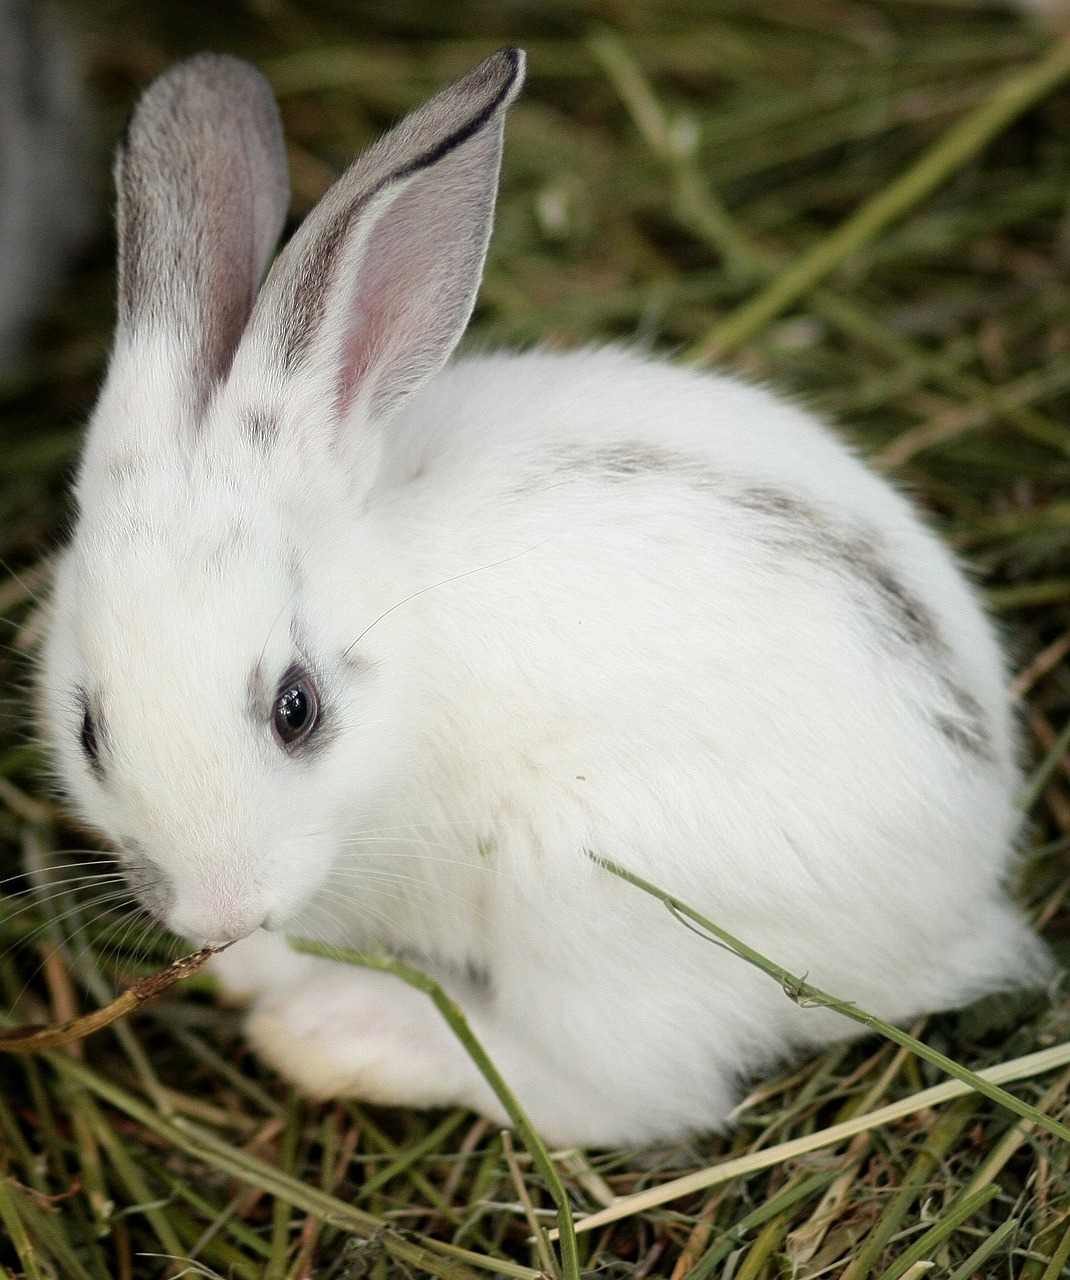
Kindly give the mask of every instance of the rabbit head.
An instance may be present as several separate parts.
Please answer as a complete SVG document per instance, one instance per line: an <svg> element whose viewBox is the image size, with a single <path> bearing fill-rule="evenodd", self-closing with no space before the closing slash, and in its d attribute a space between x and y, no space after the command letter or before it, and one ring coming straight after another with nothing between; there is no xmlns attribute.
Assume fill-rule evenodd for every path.
<svg viewBox="0 0 1070 1280"><path fill-rule="evenodd" d="M362 784L339 740L367 739L362 758L372 772L379 729L372 687L359 708L351 704L361 665L351 632L336 625L329 602L345 594L370 621L389 603L361 573L363 500L376 479L382 429L410 395L448 360L472 311L491 228L506 107L523 81L522 54L505 49L413 113L358 159L320 201L262 279L289 203L287 169L277 110L266 82L251 68L226 56L200 55L167 71L140 98L118 151L118 321L114 351L78 473L76 530L59 566L42 678L46 725L64 787L84 815L114 841L139 899L178 934L222 942L290 921L323 881L332 859L330 806L318 802L317 771L350 790Z"/></svg>

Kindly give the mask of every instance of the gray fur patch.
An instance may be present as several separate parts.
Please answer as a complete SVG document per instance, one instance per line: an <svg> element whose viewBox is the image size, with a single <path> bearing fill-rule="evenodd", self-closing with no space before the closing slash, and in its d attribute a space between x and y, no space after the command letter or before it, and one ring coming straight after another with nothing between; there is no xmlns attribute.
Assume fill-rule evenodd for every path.
<svg viewBox="0 0 1070 1280"><path fill-rule="evenodd" d="M876 535L858 528L851 529L831 523L818 509L790 495L773 490L746 490L743 504L789 526L789 536L777 544L820 563L847 583L862 608L874 615L884 647L907 650L927 667L959 714L954 716L934 711L931 720L940 733L959 749L986 761L994 760L995 754L979 702L959 686L952 668L952 654L931 611L892 570L882 556Z"/></svg>
<svg viewBox="0 0 1070 1280"><path fill-rule="evenodd" d="M291 276L286 282L286 297L280 309L284 322L278 325L276 332L281 343L281 362L288 375L295 371L312 345L313 337L326 308L329 285L335 273L335 265L342 253L350 227L367 201L362 195L330 221L294 268Z"/></svg>
<svg viewBox="0 0 1070 1280"><path fill-rule="evenodd" d="M278 439L280 430L278 418L271 411L253 410L244 415L243 424L247 437L259 452L266 453L273 449Z"/></svg>
<svg viewBox="0 0 1070 1280"><path fill-rule="evenodd" d="M445 961L435 955L407 947L390 947L392 954L399 960L434 976L466 985L474 993L485 999L492 994L493 984L489 969L470 958L461 962Z"/></svg>
<svg viewBox="0 0 1070 1280"><path fill-rule="evenodd" d="M259 661L250 674L247 689L247 713L255 725L265 722L270 713L273 691L268 691L261 665Z"/></svg>
<svg viewBox="0 0 1070 1280"><path fill-rule="evenodd" d="M126 880L139 902L158 920L165 921L175 896L174 886L166 873L146 856L140 844L133 840L124 840L121 863Z"/></svg>
<svg viewBox="0 0 1070 1280"><path fill-rule="evenodd" d="M558 454L558 475L589 475L607 483L618 483L654 476L671 476L692 488L715 493L729 503L763 518L765 544L817 564L843 581L864 610L872 615L884 646L899 654L905 648L927 667L956 713L934 712L931 720L940 733L959 749L981 759L992 761L996 757L980 703L960 686L951 667L952 655L930 610L892 570L882 556L877 534L860 526L850 527L832 521L816 504L767 484L742 486L699 458L628 442L586 450L568 450Z"/></svg>
<svg viewBox="0 0 1070 1280"><path fill-rule="evenodd" d="M349 671L357 675L363 676L372 670L376 665L375 661L351 646L342 652L341 658L344 664Z"/></svg>
<svg viewBox="0 0 1070 1280"><path fill-rule="evenodd" d="M934 717L934 723L941 733L954 745L960 749L988 761L995 761L995 752L984 722L984 712L979 702L970 694L948 679L944 679L944 690L955 705L957 714L953 716L945 713L937 713Z"/></svg>
<svg viewBox="0 0 1070 1280"><path fill-rule="evenodd" d="M620 443L591 449L561 448L554 454L552 475L584 475L608 483L624 482L654 475L671 475L697 488L724 489L724 476L702 461L684 454L639 443ZM536 491L543 487L541 474L524 487L524 491Z"/></svg>
<svg viewBox="0 0 1070 1280"><path fill-rule="evenodd" d="M733 499L736 504L753 511L779 519L791 521L812 528L824 528L828 523L817 509L792 495L766 485L754 485L746 488L735 494Z"/></svg>
<svg viewBox="0 0 1070 1280"><path fill-rule="evenodd" d="M875 535L859 528L852 529L833 523L816 507L790 495L763 488L745 490L742 494L730 496L730 501L765 514L786 528L786 537L777 538L777 545L821 562L854 586L861 586L868 597L880 601L880 614L898 640L936 656L946 657L947 651L934 618L927 608L891 570L880 554Z"/></svg>

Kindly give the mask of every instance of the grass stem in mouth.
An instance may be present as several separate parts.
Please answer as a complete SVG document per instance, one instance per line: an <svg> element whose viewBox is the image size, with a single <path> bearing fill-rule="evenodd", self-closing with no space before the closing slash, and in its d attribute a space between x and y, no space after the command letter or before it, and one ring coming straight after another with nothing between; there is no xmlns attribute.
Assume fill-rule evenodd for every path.
<svg viewBox="0 0 1070 1280"><path fill-rule="evenodd" d="M0 1031L0 1052L30 1054L69 1045L113 1024L161 994L171 986L201 969L210 957L226 949L229 943L222 946L209 946L177 959L148 975L139 979L106 1006L53 1026L28 1025Z"/></svg>

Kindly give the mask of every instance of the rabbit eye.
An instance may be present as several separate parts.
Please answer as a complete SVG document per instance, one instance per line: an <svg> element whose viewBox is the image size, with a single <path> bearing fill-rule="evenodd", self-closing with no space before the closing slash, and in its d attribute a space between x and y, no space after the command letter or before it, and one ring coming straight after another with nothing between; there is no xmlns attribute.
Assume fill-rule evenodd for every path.
<svg viewBox="0 0 1070 1280"><path fill-rule="evenodd" d="M80 744L92 771L98 777L103 776L103 767L101 761L97 726L95 718L88 705L84 710L80 736Z"/></svg>
<svg viewBox="0 0 1070 1280"><path fill-rule="evenodd" d="M307 675L289 676L285 679L275 702L273 714L273 725L275 733L282 744L288 747L298 744L309 736L318 724L320 716L319 700L313 683Z"/></svg>

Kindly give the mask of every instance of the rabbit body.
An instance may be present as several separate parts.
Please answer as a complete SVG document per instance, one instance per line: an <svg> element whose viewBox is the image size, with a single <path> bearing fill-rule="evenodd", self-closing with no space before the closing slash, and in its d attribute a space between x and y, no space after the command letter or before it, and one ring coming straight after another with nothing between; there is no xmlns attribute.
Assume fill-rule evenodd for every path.
<svg viewBox="0 0 1070 1280"><path fill-rule="evenodd" d="M616 861L675 894L787 968L894 1021L1043 974L1041 947L1004 891L1018 829L1016 744L998 644L962 573L906 501L807 413L760 388L616 349L475 356L445 363L468 315L489 228L501 115L520 78L505 53L416 113L308 218L252 303L267 250L234 252L207 278L236 277L227 314L185 270L138 302L152 212L134 208L138 129L120 166L120 333L79 476L79 524L59 571L42 683L61 776L80 810L116 841L140 899L181 934L239 941L217 961L223 983L253 1001L248 1029L260 1053L310 1092L416 1105L467 1104L503 1120L498 1102L426 997L392 977L290 952L284 933L360 948L382 944L435 975L452 994L536 1125L553 1143L641 1143L724 1123L744 1080L794 1051L857 1033L840 1014L794 1004L774 982L676 922L661 905L602 869L588 853ZM168 91L248 97L245 154L279 147L263 94L230 59L199 59L171 72ZM430 286L448 217L470 226L473 173L491 188L442 286L455 306ZM294 744L272 739L286 688L315 692L319 719ZM251 162L246 239L269 245L282 213ZM156 135L152 91L134 122Z"/></svg>

